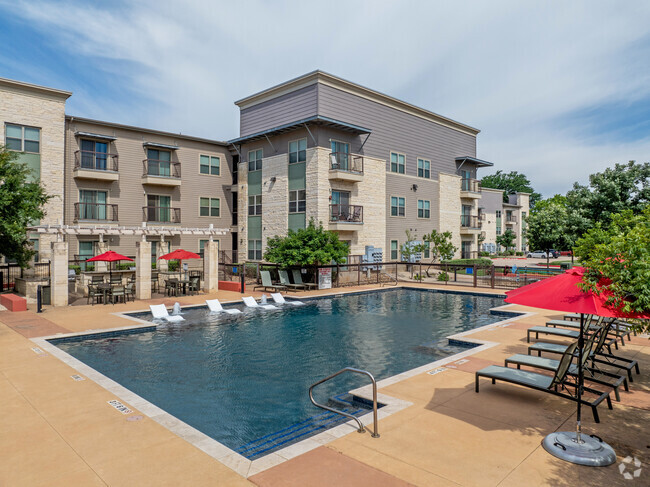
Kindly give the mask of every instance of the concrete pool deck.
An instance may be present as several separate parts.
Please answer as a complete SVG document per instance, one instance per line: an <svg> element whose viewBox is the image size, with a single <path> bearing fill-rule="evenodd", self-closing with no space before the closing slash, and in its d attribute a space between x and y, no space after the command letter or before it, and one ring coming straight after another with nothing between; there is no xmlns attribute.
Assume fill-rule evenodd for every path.
<svg viewBox="0 0 650 487"><path fill-rule="evenodd" d="M77 372L57 358L38 349L30 338L66 333L131 326L127 320L112 313L148 308L148 304L201 304L207 298L217 297L223 302L240 300L240 294L222 291L216 294L132 302L125 304L48 308L40 315L32 309L20 313L0 312L0 485L16 486L61 485L252 485L265 486L317 485L442 485L648 485L650 476L650 374L650 340L636 337L615 353L638 360L642 371L610 412L604 405L599 408L601 423L594 426L590 411L584 411L584 429L601 437L615 448L620 462L627 456L638 458L643 463L640 477L626 481L617 464L599 469L576 466L553 458L539 444L545 435L556 430L572 430L575 426L575 404L508 384L483 381L480 394L474 393L474 371L490 364L501 364L512 353L526 353L525 330L559 314L516 306L511 309L537 313L511 322L508 326L485 329L468 334L469 338L497 343L460 361L453 359L433 376L425 372L379 389L380 393L413 403L409 407L379 421L380 438L375 439L366 434L351 433L246 479L129 405L132 412L126 415L108 404L116 396L91 380L76 380ZM441 289L487 293L491 290L437 286ZM372 285L328 291L336 293L373 289ZM300 296L324 294L324 291L296 294Z"/></svg>

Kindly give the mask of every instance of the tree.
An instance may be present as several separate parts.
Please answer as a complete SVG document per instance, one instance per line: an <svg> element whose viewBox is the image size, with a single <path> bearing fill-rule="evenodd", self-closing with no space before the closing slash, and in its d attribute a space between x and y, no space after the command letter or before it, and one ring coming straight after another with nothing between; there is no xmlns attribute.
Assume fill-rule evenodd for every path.
<svg viewBox="0 0 650 487"><path fill-rule="evenodd" d="M502 170L498 170L495 174L483 177L481 181L481 186L487 188L499 189L504 190L503 197L503 202L508 202L508 195L517 192L521 192L530 193L530 207L533 208L537 201L541 199L541 194L535 192L529 179L523 174L516 171L512 171L504 174Z"/></svg>
<svg viewBox="0 0 650 487"><path fill-rule="evenodd" d="M565 205L554 201L547 200L539 203L538 208L526 218L527 226L525 235L531 248L543 250L547 252L547 268L549 264L548 251L553 248L572 248L573 242L568 234L567 223L569 220L568 211Z"/></svg>
<svg viewBox="0 0 650 487"><path fill-rule="evenodd" d="M423 235L423 240L426 244L423 244L423 250L428 247L431 260L430 264L426 270L427 276L429 276L429 270L432 264L436 263L438 261L448 260L452 259L457 249L457 247L453 245L451 232L439 232L434 229L431 233Z"/></svg>
<svg viewBox="0 0 650 487"><path fill-rule="evenodd" d="M503 234L496 237L496 243L507 250L515 245L516 235L511 229L507 229Z"/></svg>
<svg viewBox="0 0 650 487"><path fill-rule="evenodd" d="M322 224L316 225L312 218L307 227L296 231L290 230L286 236L276 236L269 239L264 257L267 261L281 264L285 266L312 265L334 262L343 263L349 252L348 245L340 240L335 232L324 230Z"/></svg>
<svg viewBox="0 0 650 487"><path fill-rule="evenodd" d="M50 198L46 193L39 181L31 181L32 173L30 169L18 160L17 153L0 146L0 254L10 260L14 260L22 267L26 267L35 253L28 239L27 228L45 216L43 207Z"/></svg>
<svg viewBox="0 0 650 487"><path fill-rule="evenodd" d="M650 314L650 205L646 205L642 213L636 214L630 209L611 216L611 223L607 228L599 222L579 240L576 247L576 252L586 270L583 280L583 288L599 294L606 291L612 294L607 300L614 307L620 307L623 311ZM647 320L644 327L648 328Z"/></svg>
<svg viewBox="0 0 650 487"><path fill-rule="evenodd" d="M589 183L586 187L575 182L572 190L568 191L566 196L568 208L576 213L584 225L581 234L594 226L596 222L602 222L606 227L613 215L629 209L635 214L640 214L650 202L650 163L638 163L631 161L626 164L616 164L614 168L608 168L601 173L596 173L589 176Z"/></svg>

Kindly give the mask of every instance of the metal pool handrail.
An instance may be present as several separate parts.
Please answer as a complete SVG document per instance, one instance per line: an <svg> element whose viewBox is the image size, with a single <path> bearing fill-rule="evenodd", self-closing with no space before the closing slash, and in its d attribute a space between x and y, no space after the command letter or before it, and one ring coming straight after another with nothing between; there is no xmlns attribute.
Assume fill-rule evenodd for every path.
<svg viewBox="0 0 650 487"><path fill-rule="evenodd" d="M366 371L349 367L347 367L311 385L309 389L309 398L314 405L318 407L334 413L339 414L356 421L359 426L358 432L361 433L366 432L363 423L356 417L352 415L324 405L316 402L313 396L313 389L317 386L345 372L350 372L365 375L372 381L373 391L373 410L374 430L371 435L374 439L380 437L378 433L377 406L377 386L373 375Z"/></svg>

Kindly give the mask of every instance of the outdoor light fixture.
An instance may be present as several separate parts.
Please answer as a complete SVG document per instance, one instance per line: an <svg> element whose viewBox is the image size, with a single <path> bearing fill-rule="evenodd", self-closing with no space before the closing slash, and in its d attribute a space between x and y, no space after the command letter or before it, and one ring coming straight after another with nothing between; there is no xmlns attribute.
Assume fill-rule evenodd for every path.
<svg viewBox="0 0 650 487"><path fill-rule="evenodd" d="M417 183L412 185L412 189L415 193L417 191L418 187Z"/></svg>
<svg viewBox="0 0 650 487"><path fill-rule="evenodd" d="M274 176L272 177L271 177L270 181L271 183L275 183L276 181L276 177Z"/></svg>

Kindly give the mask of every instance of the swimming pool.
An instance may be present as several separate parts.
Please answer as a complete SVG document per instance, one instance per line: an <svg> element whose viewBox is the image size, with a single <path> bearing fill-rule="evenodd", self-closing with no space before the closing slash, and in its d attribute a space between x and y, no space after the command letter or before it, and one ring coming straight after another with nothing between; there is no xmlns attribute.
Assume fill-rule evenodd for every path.
<svg viewBox="0 0 650 487"><path fill-rule="evenodd" d="M313 407L306 393L312 383L346 366L367 370L380 380L468 349L460 344L450 345L446 336L503 320L503 315L490 313L490 309L504 304L502 297L406 289L388 290L314 299L301 307L285 307L278 311L249 310L236 316L212 315L203 307L183 310L186 321L179 325L159 326L154 330L124 335L78 340L51 340L61 349L188 424L251 460L348 420ZM332 402L354 414L362 414L366 406L345 393L368 382L362 378L341 376L318 387L316 394L318 402Z"/></svg>

